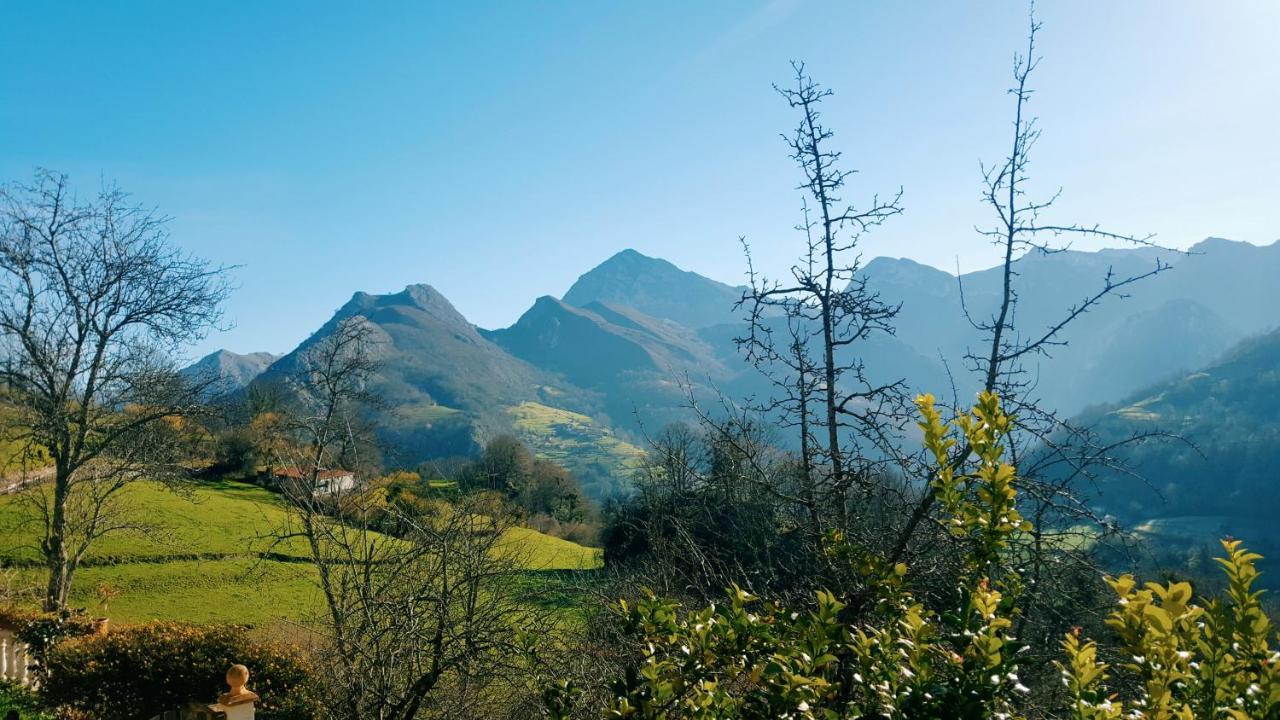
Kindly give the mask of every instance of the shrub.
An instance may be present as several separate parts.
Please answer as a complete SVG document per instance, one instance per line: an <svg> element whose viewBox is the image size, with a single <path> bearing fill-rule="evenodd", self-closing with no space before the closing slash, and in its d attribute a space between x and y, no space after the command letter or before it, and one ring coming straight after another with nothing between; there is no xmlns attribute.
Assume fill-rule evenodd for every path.
<svg viewBox="0 0 1280 720"><path fill-rule="evenodd" d="M67 639L89 635L94 632L94 623L79 610L65 609L54 612L47 612L3 606L0 610L0 628L12 630L18 640L28 646L31 670L42 677L47 667L49 654L56 645Z"/></svg>
<svg viewBox="0 0 1280 720"><path fill-rule="evenodd" d="M173 623L156 623L118 630L109 635L79 638L58 644L49 655L49 674L41 691L48 706L69 708L97 718L146 718L180 707L189 701L212 702L226 689L225 672L231 664L242 663L251 669L250 688L261 696L260 715L278 720L303 720L315 716L313 675L310 663L294 649L248 640L246 628L234 626L205 627Z"/></svg>
<svg viewBox="0 0 1280 720"><path fill-rule="evenodd" d="M993 394L984 394L972 412L957 419L958 436L941 419L928 395L918 399L925 446L934 461L933 484L945 516L940 519L964 549L964 568L953 597L941 611L928 608L907 589L908 567L834 536L827 543L834 558L852 566L866 581L849 593L818 592L815 601L798 607L763 601L733 587L726 603L691 611L651 594L635 604L619 603L626 627L640 651L609 686L606 717L639 719L730 718L1017 720L1026 717L1033 692L1018 679L1018 659L1026 648L1013 634L1021 615L1022 578L1009 560L1009 540L1032 529L1016 510L1015 468L1002 461L1004 437L1011 423ZM1196 605L1190 583L1138 584L1131 575L1107 579L1118 601L1108 620L1114 646L1103 649L1073 632L1061 642L1066 661L1057 664L1066 702L1048 716L1084 720L1273 720L1280 717L1280 653L1272 644L1275 632L1253 588L1258 557L1233 540L1223 542L1227 557L1219 560L1230 582L1226 596ZM545 690L544 700L552 718L570 718L580 689L564 681ZM974 468L966 473L953 458L958 441L972 454ZM1099 658L1104 654L1125 658L1113 668Z"/></svg>
<svg viewBox="0 0 1280 720"><path fill-rule="evenodd" d="M21 719L28 720L52 720L52 715L42 711L38 696L31 690L6 681L0 681L0 718L11 712L18 712Z"/></svg>

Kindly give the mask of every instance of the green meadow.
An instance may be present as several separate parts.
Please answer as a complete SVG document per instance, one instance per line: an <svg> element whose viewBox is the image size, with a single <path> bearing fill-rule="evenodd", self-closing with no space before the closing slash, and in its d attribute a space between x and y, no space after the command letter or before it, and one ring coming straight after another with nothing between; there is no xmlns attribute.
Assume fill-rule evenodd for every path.
<svg viewBox="0 0 1280 720"><path fill-rule="evenodd" d="M307 551L300 538L277 542L274 535L287 524L287 512L276 495L253 484L222 481L196 484L176 491L152 482L135 483L124 490L123 504L154 528L146 533L123 533L104 537L93 546L76 576L71 604L99 614L98 588L105 585L118 590L106 612L115 622L135 622L157 619L202 622L235 622L263 626L302 620L321 608L311 565L305 561ZM40 535L37 508L19 495L0 496L0 563L12 569L11 587L36 589L44 577L35 543ZM501 544L517 555L532 574L554 571L592 569L601 563L601 551L523 528L512 528Z"/></svg>

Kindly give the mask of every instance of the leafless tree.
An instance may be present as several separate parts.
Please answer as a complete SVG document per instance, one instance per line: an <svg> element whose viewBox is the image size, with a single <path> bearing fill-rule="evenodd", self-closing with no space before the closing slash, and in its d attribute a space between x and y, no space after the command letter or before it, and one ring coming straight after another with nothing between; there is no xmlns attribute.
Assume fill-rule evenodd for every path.
<svg viewBox="0 0 1280 720"><path fill-rule="evenodd" d="M803 177L804 217L797 229L806 237L799 257L785 280L772 280L757 272L747 247L750 286L738 305L749 312L749 332L737 341L741 349L772 381L775 395L758 403L757 411L799 431L804 476L797 499L818 523L818 508L833 508L834 514L819 527L849 529L853 488L869 489L878 464L897 456L896 438L904 423L905 387L901 379L878 383L868 375L862 355L866 340L878 334L892 334L898 310L869 289L861 272L859 246L865 234L900 212L901 189L886 201L875 195L864 207L847 204L841 198L852 172L841 167L841 153L828 146L834 133L822 124L820 105L832 92L819 86L800 64L793 64L796 79L792 88L775 88L801 116L795 131L784 138Z"/></svg>
<svg viewBox="0 0 1280 720"><path fill-rule="evenodd" d="M984 343L966 355L971 370L979 376L982 390L998 393L1012 414L1021 433L1011 452L1019 463L1027 495L1042 506L1035 511L1035 519L1044 520L1055 508L1087 516L1088 510L1070 491L1075 483L1091 475L1090 469L1117 464L1116 445L1100 445L1088 428L1076 427L1039 399L1026 362L1033 358L1049 358L1054 349L1067 344L1067 329L1082 316L1098 308L1104 301L1125 298L1132 285L1171 269L1160 257L1143 273L1120 275L1109 269L1094 287L1045 328L1024 328L1017 322L1019 263L1030 255L1060 253L1069 249L1072 237L1090 237L1141 246L1154 246L1151 236L1135 236L1108 231L1097 225L1055 223L1044 219L1061 194L1061 189L1041 201L1031 197L1027 188L1031 153L1040 135L1037 119L1028 112L1033 91L1028 82L1039 64L1035 40L1041 27L1032 8L1026 51L1015 55L1013 66L1014 83L1008 92L1015 100L1009 153L999 165L983 166L983 200L996 217L993 226L976 230L1000 250L1001 289L996 310L990 317L975 317L966 305L963 312ZM922 495L890 552L895 561L904 555L920 523L927 518L936 498L932 486ZM953 460L958 466L967 459L970 449L961 447ZM1036 482L1051 475L1057 479L1051 484Z"/></svg>
<svg viewBox="0 0 1280 720"><path fill-rule="evenodd" d="M107 534L137 527L137 519L120 504L120 491L138 477L164 479L181 470L169 421L198 413L205 389L179 377L172 359L183 345L200 337L220 320L220 306L228 292L225 269L184 253L170 244L166 217L132 203L124 192L109 186L85 203L72 196L67 177L41 170L32 185L6 187L0 194L0 364L17 412L10 438L52 461L52 485L30 490L42 512L43 534L40 548L49 570L45 606L52 610L65 606L76 570L93 542Z"/></svg>
<svg viewBox="0 0 1280 720"><path fill-rule="evenodd" d="M518 629L525 623L541 623L539 611L522 596L520 549L508 542L509 520L501 504L474 497L410 510L390 505L376 492L324 485L323 470L335 467L358 469L363 437L371 428L361 419L380 402L368 385L378 366L375 330L363 316L347 317L303 353L293 388L298 404L289 423L302 449L293 464L302 472L282 485L291 509L289 525L280 529L279 540L304 539L325 601L325 615L317 628L329 644L330 717L345 719L407 720L417 717L484 717L489 703L517 685L512 679L525 654Z"/></svg>

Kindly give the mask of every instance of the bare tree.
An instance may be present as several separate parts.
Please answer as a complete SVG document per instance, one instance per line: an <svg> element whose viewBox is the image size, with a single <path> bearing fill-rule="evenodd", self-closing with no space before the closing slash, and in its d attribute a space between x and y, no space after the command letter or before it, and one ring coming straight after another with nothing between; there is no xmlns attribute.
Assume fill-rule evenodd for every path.
<svg viewBox="0 0 1280 720"><path fill-rule="evenodd" d="M509 683L525 654L518 630L522 623L539 623L540 613L522 597L520 550L506 541L509 519L500 503L474 498L432 505L427 509L407 509L387 504L381 495L358 488L326 487L322 472L331 467L360 468L360 451L371 428L363 419L380 401L368 386L378 367L375 329L364 317L346 318L303 353L294 388L300 408L289 422L303 450L295 462L301 472L282 486L291 507L289 526L280 529L279 540L304 539L325 601L325 616L319 628L332 650L330 717L346 719L410 720L428 712L435 717L476 717L498 695L492 688Z"/></svg>
<svg viewBox="0 0 1280 720"><path fill-rule="evenodd" d="M1067 344L1067 329L1082 316L1099 307L1105 300L1126 298L1130 286L1168 270L1171 266L1158 257L1147 271L1122 276L1109 268L1096 286L1044 328L1022 328L1017 321L1019 263L1030 255L1059 253L1069 249L1072 237L1089 237L1153 248L1152 237L1111 232L1096 225L1051 222L1043 218L1060 196L1061 189L1041 201L1030 197L1028 187L1031 152L1040 136L1038 121L1027 109L1034 92L1028 83L1039 62L1035 41L1041 25L1035 18L1033 5L1025 53L1015 55L1013 66L1014 85L1007 91L1014 99L1011 145L1005 159L995 166L983 166L983 200L996 217L993 226L976 230L1000 249L1001 288L996 309L990 317L976 318L967 306L962 308L972 326L984 340L980 348L966 354L970 369L980 378L982 390L998 393L1011 413L1020 432L1011 453L1021 469L1025 495L1040 505L1034 512L1037 528L1051 527L1042 521L1056 509L1089 516L1088 508L1071 493L1072 485L1092 474L1091 468L1116 465L1116 445L1101 446L1088 428L1075 427L1037 397L1035 384L1026 364L1032 358L1049 358L1054 349ZM906 553L915 531L928 516L936 497L932 486L921 497L895 543L890 556L896 561ZM957 466L968 458L969 448L961 447L955 456ZM1052 468L1057 479L1050 483L1037 482L1049 476Z"/></svg>
<svg viewBox="0 0 1280 720"><path fill-rule="evenodd" d="M802 117L793 133L784 137L803 176L804 218L798 229L806 235L802 251L787 280L774 281L756 272L747 248L750 284L738 306L749 311L749 333L737 341L747 357L770 377L776 393L756 409L799 431L804 475L798 499L817 524L818 507L836 510L829 523L844 530L850 527L851 490L855 485L869 490L878 463L897 456L896 436L903 423L906 397L902 379L876 383L868 374L861 355L866 341L877 334L893 334L898 307L886 304L868 288L860 269L859 245L865 234L901 211L901 189L886 201L875 195L863 208L847 204L840 198L853 171L841 168L841 152L828 148L833 133L821 123L820 105L832 92L816 84L801 64L795 64L794 88L775 88Z"/></svg>
<svg viewBox="0 0 1280 720"><path fill-rule="evenodd" d="M71 193L66 176L40 170L33 184L0 190L0 351L3 374L19 414L12 438L52 460L52 487L33 489L44 519L41 548L49 573L44 605L50 610L65 607L75 571L93 542L109 533L137 527L136 519L119 506L119 492L130 482L143 476L161 478L181 469L165 420L197 413L205 389L180 378L172 361L177 350L215 325L228 290L225 269L184 253L170 244L165 217L135 204L119 189L109 186L88 202L79 202Z"/></svg>

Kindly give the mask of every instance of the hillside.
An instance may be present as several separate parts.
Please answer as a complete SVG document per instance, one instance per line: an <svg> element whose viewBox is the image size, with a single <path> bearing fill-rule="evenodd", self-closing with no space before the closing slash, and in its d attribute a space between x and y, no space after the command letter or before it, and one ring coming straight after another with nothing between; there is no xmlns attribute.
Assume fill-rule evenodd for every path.
<svg viewBox="0 0 1280 720"><path fill-rule="evenodd" d="M1183 440L1151 441L1129 448L1124 455L1137 476L1111 474L1100 478L1097 505L1141 532L1196 545L1208 538L1230 535L1249 539L1262 553L1278 546L1274 534L1268 530L1280 512L1280 419L1274 409L1280 405L1280 330L1242 342L1218 360L1195 372L1150 387L1119 403L1092 409L1077 420L1095 425L1103 443L1115 442L1139 433L1157 430L1175 434Z"/></svg>
<svg viewBox="0 0 1280 720"><path fill-rule="evenodd" d="M1156 428L1177 434L1188 443L1150 443L1134 449L1129 456L1153 485L1152 489L1114 479L1108 485L1107 507L1130 516L1149 512L1154 503L1171 515L1204 514L1273 517L1280 512L1280 420L1274 410L1280 403L1280 330L1245 341L1205 368L1146 389L1123 402L1091 411L1082 419L1095 422L1106 440Z"/></svg>
<svg viewBox="0 0 1280 720"><path fill-rule="evenodd" d="M110 615L118 621L157 619L262 624L300 620L321 607L305 546L299 538L276 544L271 536L286 524L286 513L277 496L257 486L234 482L203 483L178 494L152 482L129 485L122 500L158 524L147 534L117 534L103 539L93 547L77 577L72 605L92 608L96 603L95 588L105 583L123 591L111 602ZM19 569L19 582L35 584L42 577L36 548L32 545L37 529L32 526L34 508L15 495L0 496L0 564ZM530 570L584 569L599 563L599 551L523 528L510 530L510 546L523 555Z"/></svg>
<svg viewBox="0 0 1280 720"><path fill-rule="evenodd" d="M401 292L382 296L359 292L306 341L267 370L256 382L285 384L297 373L299 360L310 347L333 331L339 321L358 315L367 319L375 328L373 352L381 364L373 389L390 404L390 411L380 416L379 424L396 463L408 465L429 457L472 454L487 438L511 428L505 409L526 401L548 401L553 393L559 401L582 405L583 394L573 388L557 388L559 379L513 356L480 334L440 293L426 285L411 285Z"/></svg>
<svg viewBox="0 0 1280 720"><path fill-rule="evenodd" d="M652 317L632 308L593 301L579 308L550 297L542 297L510 328L487 333L494 341L519 358L563 376L569 383L598 393L603 411L615 426L639 434L644 427L660 427L669 422L687 418L688 389L692 388L701 399L711 396L711 383L726 383L746 369L735 356L725 357L703 337L671 320Z"/></svg>
<svg viewBox="0 0 1280 720"><path fill-rule="evenodd" d="M373 353L380 364L372 388L385 402L376 420L388 464L410 467L424 460L439 457L473 455L494 436L517 431L513 410L529 403L580 416L601 432L612 433L599 394L575 385L554 362L540 368L507 351L466 320L439 292L427 285L411 285L400 293L381 295L358 293L310 338L263 373L255 382L288 387L303 354L342 320L357 315L365 318L375 327ZM617 493L626 484L629 472L625 456L583 446L575 439L580 435L566 424L550 424L540 433L521 433L539 455L560 459L598 499ZM582 451L564 455L565 447L582 447Z"/></svg>

